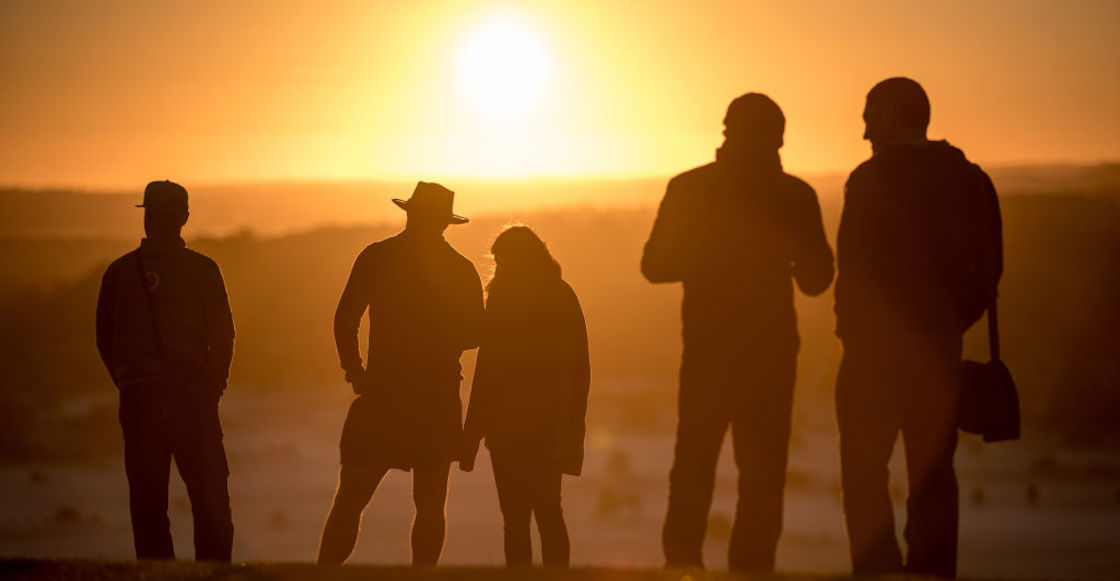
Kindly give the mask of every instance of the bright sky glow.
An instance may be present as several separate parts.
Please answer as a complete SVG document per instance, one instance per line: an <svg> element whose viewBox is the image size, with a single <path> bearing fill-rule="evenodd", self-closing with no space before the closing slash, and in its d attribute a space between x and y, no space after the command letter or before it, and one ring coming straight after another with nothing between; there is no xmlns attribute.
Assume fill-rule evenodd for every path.
<svg viewBox="0 0 1120 581"><path fill-rule="evenodd" d="M458 53L460 85L475 106L488 115L504 117L527 113L538 103L548 81L548 60L545 49L538 35L525 23L512 16L492 16L480 23L472 32Z"/></svg>

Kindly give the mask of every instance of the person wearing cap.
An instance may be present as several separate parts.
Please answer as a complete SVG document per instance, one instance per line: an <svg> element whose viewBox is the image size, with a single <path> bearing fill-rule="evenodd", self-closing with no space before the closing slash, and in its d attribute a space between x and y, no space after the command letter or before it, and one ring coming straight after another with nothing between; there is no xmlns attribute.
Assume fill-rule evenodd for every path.
<svg viewBox="0 0 1120 581"><path fill-rule="evenodd" d="M103 274L96 312L96 340L100 356L120 393L119 417L124 437L126 474L129 485L129 502L136 554L139 559L171 559L175 558L167 511L170 463L174 460L188 492L194 524L195 557L199 560L230 561L233 527L227 481L229 474L218 407L227 383L233 353L234 326L223 278L218 265L207 256L186 248L180 233L188 218L188 196L183 186L169 181L155 181L146 186L143 201L145 237L138 248L115 260Z"/></svg>
<svg viewBox="0 0 1120 581"><path fill-rule="evenodd" d="M408 213L404 232L367 246L357 257L339 301L334 320L335 339L342 369L356 396L350 407L340 442L341 465L337 490L322 532L317 561L322 564L342 564L351 554L357 537L361 515L384 476L393 468L412 471L415 518L412 529L412 563L417 566L435 566L441 553L445 534L445 506L450 464L461 452L461 352L478 346L483 316L482 284L474 265L444 240L443 233L449 225L466 223L468 219L452 214L454 192L436 183L419 182L408 200L392 200ZM359 348L358 333L361 316L369 310L369 348L364 366Z"/></svg>
<svg viewBox="0 0 1120 581"><path fill-rule="evenodd" d="M843 497L853 570L858 574L880 574L903 571L952 577L956 570L958 519L958 490L953 461L957 440L958 372L961 360L963 332L979 319L994 298L1002 269L1001 221L998 200L991 179L948 142L927 140L930 106L925 90L912 79L897 77L879 82L866 96L864 138L871 142L872 156L853 171L847 182L837 241L836 330L844 348L835 391L839 431ZM888 483L888 462L900 432L904 445L908 483L905 566L897 541Z"/></svg>
<svg viewBox="0 0 1120 581"><path fill-rule="evenodd" d="M799 339L794 305L793 280L808 296L825 292L833 278L833 255L825 237L817 197L811 186L783 171L778 150L783 144L785 119L778 105L764 95L750 92L732 101L723 120L725 141L717 151L715 161L672 178L641 257L641 272L652 283L683 282L683 353L680 376L679 421L662 542L667 567L703 567L702 552L721 445L730 425L738 476L738 500L728 554L730 569L738 571L770 571L774 568L775 550L782 526L783 496Z"/></svg>

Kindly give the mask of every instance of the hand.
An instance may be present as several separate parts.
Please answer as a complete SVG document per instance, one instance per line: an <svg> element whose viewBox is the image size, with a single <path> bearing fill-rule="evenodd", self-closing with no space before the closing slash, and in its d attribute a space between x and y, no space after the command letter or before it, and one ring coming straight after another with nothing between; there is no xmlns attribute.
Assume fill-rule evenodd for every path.
<svg viewBox="0 0 1120 581"><path fill-rule="evenodd" d="M346 381L351 384L353 392L357 395L363 395L368 392L368 382L367 375L364 370L360 370L352 372L347 371L345 377Z"/></svg>
<svg viewBox="0 0 1120 581"><path fill-rule="evenodd" d="M475 461L479 448L479 440L472 438L465 446L459 461L460 470L464 472L470 472L474 470Z"/></svg>

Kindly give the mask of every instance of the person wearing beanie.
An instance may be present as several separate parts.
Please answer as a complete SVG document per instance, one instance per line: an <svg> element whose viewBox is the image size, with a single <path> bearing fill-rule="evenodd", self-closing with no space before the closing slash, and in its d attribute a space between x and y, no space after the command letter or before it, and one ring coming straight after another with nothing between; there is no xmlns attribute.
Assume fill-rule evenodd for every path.
<svg viewBox="0 0 1120 581"><path fill-rule="evenodd" d="M734 571L772 571L782 523L783 499L794 386L799 345L793 283L811 297L826 291L833 278L833 255L825 237L816 192L803 181L784 172L778 151L783 144L785 118L777 104L765 95L751 92L732 101L724 120L724 142L713 162L676 176L670 181L640 262L643 275L652 283L683 283L683 355L680 374L679 419L662 540L666 567L702 567L702 549L714 487L717 461L726 431L731 428L735 461L739 470L738 501L728 552L729 566Z"/></svg>

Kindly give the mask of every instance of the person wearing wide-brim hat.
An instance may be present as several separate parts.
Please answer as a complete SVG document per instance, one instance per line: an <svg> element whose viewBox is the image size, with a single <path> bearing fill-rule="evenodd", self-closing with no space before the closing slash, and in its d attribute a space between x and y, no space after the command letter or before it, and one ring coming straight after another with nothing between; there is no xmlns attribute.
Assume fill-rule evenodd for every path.
<svg viewBox="0 0 1120 581"><path fill-rule="evenodd" d="M454 192L436 183L419 182L408 199L392 199L407 212L407 224L403 232L368 246L357 257L337 308L334 324L336 344L344 374L357 396L351 405L342 433L339 484L322 534L318 562L337 565L348 559L355 543L362 512L386 473L393 468L413 471L413 493L416 512L412 534L412 564L434 565L441 554L445 530L444 510L450 462L457 457L461 446L460 357L464 350L477 348L484 306L480 278L472 263L451 247L442 236L448 226L469 221L453 213ZM361 316L369 309L369 351L364 365L360 354L358 332Z"/></svg>

